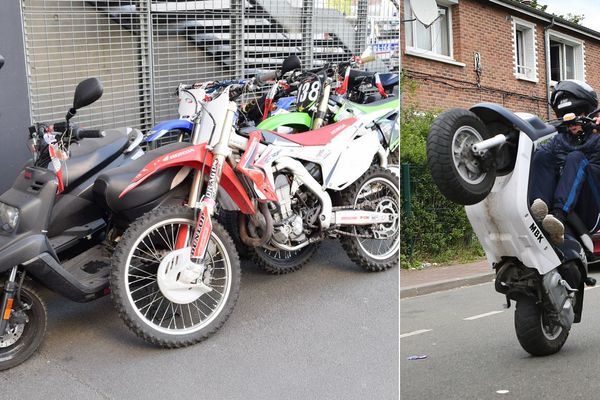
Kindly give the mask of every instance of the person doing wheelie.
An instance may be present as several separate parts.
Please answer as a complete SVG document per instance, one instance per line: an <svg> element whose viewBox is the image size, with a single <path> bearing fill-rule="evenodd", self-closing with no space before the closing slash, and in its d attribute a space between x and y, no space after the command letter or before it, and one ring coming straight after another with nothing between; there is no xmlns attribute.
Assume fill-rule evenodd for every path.
<svg viewBox="0 0 600 400"><path fill-rule="evenodd" d="M533 157L530 193L530 199L535 199L531 205L532 216L539 221L550 236L550 241L556 245L561 244L564 239L565 223L569 214L574 211L583 219L587 228L595 231L600 223L600 134L594 133L591 124L582 124L580 118L576 118L571 122L563 122L558 128L559 133L536 150ZM562 118L569 113L573 113L578 117L584 117L598 108L598 96L591 86L584 82L576 80L563 80L557 84L550 100L551 105L557 117ZM595 122L600 124L600 117L596 117Z"/></svg>

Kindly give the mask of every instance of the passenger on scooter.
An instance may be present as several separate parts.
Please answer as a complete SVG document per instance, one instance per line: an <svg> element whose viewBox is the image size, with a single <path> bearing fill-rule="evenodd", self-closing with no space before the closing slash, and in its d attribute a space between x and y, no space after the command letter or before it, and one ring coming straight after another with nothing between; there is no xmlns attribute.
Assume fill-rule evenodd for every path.
<svg viewBox="0 0 600 400"><path fill-rule="evenodd" d="M564 239L564 225L570 212L574 210L583 220L588 229L598 229L600 212L600 134L593 133L590 127L579 124L563 123L558 129L559 133L548 142L540 146L533 156L530 195L530 199L534 199L530 209L535 220L542 221L542 225L549 235L552 243L561 244ZM598 97L593 88L584 82L575 80L564 80L557 84L552 94L550 103L557 117L562 118L565 114L573 113L577 116L585 116L598 108ZM596 123L600 123L600 117L596 117Z"/></svg>

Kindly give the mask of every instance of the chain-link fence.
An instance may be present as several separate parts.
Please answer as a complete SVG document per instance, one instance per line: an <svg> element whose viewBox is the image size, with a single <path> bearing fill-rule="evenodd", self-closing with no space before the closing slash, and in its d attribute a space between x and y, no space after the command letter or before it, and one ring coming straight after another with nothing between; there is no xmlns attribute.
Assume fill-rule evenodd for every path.
<svg viewBox="0 0 600 400"><path fill-rule="evenodd" d="M158 121L176 117L177 100L173 95L176 86L182 82L249 77L261 70L275 69L288 54L299 54L305 67L317 66L327 62L345 61L369 47L380 59L373 69L394 67L393 41L398 42L398 3L394 0L132 0L95 1L58 0L22 0L31 113L33 122L61 120L70 105L76 84L88 76L98 76L104 84L104 94L101 100L79 112L78 121L84 125L104 128L127 125L147 130Z"/></svg>

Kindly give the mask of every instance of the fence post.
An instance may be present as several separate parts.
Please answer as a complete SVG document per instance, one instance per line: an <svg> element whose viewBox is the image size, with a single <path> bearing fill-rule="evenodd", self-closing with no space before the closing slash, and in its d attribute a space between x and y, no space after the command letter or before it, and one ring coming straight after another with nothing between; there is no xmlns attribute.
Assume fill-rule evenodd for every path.
<svg viewBox="0 0 600 400"><path fill-rule="evenodd" d="M368 0L358 0L357 7L357 23L355 39L355 48L354 50L356 55L359 55L365 50L367 42L367 27L368 5Z"/></svg>
<svg viewBox="0 0 600 400"><path fill-rule="evenodd" d="M231 0L230 6L231 10L230 41L232 48L232 62L234 66L234 74L233 78L245 78L244 51L244 16L245 0Z"/></svg>
<svg viewBox="0 0 600 400"><path fill-rule="evenodd" d="M314 11L314 0L303 0L302 3L301 15L302 49L302 62L305 68L312 69L313 56L314 34L314 25L313 21Z"/></svg>
<svg viewBox="0 0 600 400"><path fill-rule="evenodd" d="M406 163L401 165L401 181L403 197L402 202L403 200L403 206L406 216L409 217L412 215L411 198L410 170L410 164Z"/></svg>

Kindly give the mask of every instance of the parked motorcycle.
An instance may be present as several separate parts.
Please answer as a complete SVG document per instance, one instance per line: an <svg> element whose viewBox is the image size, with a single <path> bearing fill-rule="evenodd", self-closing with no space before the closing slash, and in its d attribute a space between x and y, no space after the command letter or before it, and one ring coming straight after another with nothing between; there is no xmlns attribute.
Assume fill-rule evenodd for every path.
<svg viewBox="0 0 600 400"><path fill-rule="evenodd" d="M144 213L160 204L181 203L184 184L178 169L159 174L148 180L117 205L106 203L106 194L111 192L103 179L103 174L111 169L115 178L132 169L137 171L151 159L171 151L177 147L169 146L145 154L140 147L143 137L141 132L132 128L112 129L104 131L81 129L70 121L78 110L96 101L102 94L102 85L97 78L89 78L79 83L75 91L73 106L68 112L64 122L52 124L37 124L31 128L28 142L33 158L19 174L12 187L0 196L0 272L5 273L5 280L1 287L0 354L0 370L16 366L32 355L44 337L47 317L46 308L37 288L42 285L76 302L87 302L109 294L110 255L123 230L134 220Z"/></svg>
<svg viewBox="0 0 600 400"><path fill-rule="evenodd" d="M538 117L524 113L514 113L497 104L479 103L468 110L454 109L442 113L434 122L427 138L428 163L434 181L440 190L449 200L464 205L469 220L486 254L487 260L496 273L495 290L506 296L508 308L512 301L516 302L514 319L517 338L524 349L532 355L541 356L558 352L564 344L573 324L581 321L585 284L594 286L595 280L588 276L588 258L595 250L584 223L573 212L569 216L564 244L552 245L541 223L532 217L528 196L531 162L534 151L540 143L557 134L555 126L544 123ZM564 118L575 118L574 113ZM588 119L581 124L592 121Z"/></svg>
<svg viewBox="0 0 600 400"><path fill-rule="evenodd" d="M241 210L240 235L245 244L287 251L301 249L330 237L338 237L349 257L368 271L383 271L397 264L399 251L399 190L397 177L383 167L371 165L374 158L385 164L386 152L373 125L385 112L379 112L353 117L311 132L290 135L261 130L246 132L234 129L239 108L232 100L243 92L252 81L244 85L229 85L209 102L199 102L200 108L194 118L194 128L191 144L160 157L147 164L128 184L107 180L109 186L123 189L115 198L127 199L136 188L159 173L175 168L190 167L194 178L185 206L161 207L146 214L128 228L116 247L111 278L113 300L121 316L133 332L145 340L166 347L186 346L202 340L218 330L232 311L239 293L240 271L238 256L229 234L213 217L217 208Z"/></svg>

